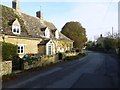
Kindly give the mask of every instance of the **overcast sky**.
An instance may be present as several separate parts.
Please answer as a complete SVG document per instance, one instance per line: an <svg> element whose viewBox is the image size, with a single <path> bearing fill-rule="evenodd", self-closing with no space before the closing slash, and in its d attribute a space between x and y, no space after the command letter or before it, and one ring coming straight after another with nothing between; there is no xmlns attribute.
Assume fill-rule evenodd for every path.
<svg viewBox="0 0 120 90"><path fill-rule="evenodd" d="M73 21L77 21L81 23L84 28L86 28L87 36L90 40L93 40L101 34L105 35L107 32L111 32L112 31L112 27L114 28L114 32L117 32L118 30L118 1L120 0L20 0L20 6L21 12L23 12L29 14L33 16L35 16L36 11L41 10L43 13L43 17L44 19L54 23L58 29L59 31L63 27L66 22ZM4 5L11 7L11 1L9 0L5 0L1 2Z"/></svg>

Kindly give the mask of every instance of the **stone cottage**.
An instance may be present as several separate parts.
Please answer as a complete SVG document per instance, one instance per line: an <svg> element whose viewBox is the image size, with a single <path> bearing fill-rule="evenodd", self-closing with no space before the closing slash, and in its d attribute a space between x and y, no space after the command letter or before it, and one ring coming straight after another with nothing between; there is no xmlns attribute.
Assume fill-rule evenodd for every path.
<svg viewBox="0 0 120 90"><path fill-rule="evenodd" d="M14 44L18 46L18 53L20 57L22 57L26 54L30 54L28 53L35 54L48 55L52 55L60 52L64 52L72 49L73 47L73 41L67 37L57 30L57 29L54 24L43 19L42 20L41 11L37 11L36 13L36 17L29 15L25 13L22 13L20 10L19 4L19 0L15 0L13 1L12 2L12 8L1 5L0 5L2 13L2 25L0 28L0 41L3 41Z"/></svg>

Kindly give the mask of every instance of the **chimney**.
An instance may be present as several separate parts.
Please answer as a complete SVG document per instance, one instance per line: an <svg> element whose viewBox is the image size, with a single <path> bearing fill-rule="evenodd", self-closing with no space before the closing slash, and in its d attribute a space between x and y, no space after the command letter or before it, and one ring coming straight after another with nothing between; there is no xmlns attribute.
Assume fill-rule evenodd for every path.
<svg viewBox="0 0 120 90"><path fill-rule="evenodd" d="M16 10L16 11L20 11L19 2L19 0L13 0L12 3L12 8Z"/></svg>
<svg viewBox="0 0 120 90"><path fill-rule="evenodd" d="M40 18L41 20L42 18L41 11L37 11L36 13L36 17Z"/></svg>

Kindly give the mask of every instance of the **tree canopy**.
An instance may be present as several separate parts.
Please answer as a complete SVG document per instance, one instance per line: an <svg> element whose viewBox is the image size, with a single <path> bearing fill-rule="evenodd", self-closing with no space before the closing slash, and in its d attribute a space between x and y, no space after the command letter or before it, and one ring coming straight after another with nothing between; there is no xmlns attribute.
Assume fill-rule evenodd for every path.
<svg viewBox="0 0 120 90"><path fill-rule="evenodd" d="M86 33L85 27L84 29L79 22L75 22L71 21L73 22L67 22L63 27L61 32L69 38L73 40L74 42L74 48L82 48L87 40Z"/></svg>

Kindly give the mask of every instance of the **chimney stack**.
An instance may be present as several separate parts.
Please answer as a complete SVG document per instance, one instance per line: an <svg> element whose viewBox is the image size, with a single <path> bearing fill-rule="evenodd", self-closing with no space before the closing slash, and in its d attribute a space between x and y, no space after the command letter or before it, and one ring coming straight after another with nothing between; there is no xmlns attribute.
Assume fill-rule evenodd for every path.
<svg viewBox="0 0 120 90"><path fill-rule="evenodd" d="M41 11L37 11L36 13L36 17L40 18L41 20L42 18Z"/></svg>
<svg viewBox="0 0 120 90"><path fill-rule="evenodd" d="M12 3L12 8L19 12L20 10L19 4L19 0L13 0Z"/></svg>

